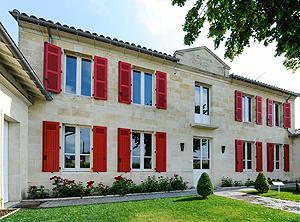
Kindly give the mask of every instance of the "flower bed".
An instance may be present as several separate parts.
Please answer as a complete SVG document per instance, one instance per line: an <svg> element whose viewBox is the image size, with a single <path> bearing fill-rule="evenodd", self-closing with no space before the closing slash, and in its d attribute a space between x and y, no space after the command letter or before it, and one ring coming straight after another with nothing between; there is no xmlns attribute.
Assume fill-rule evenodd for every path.
<svg viewBox="0 0 300 222"><path fill-rule="evenodd" d="M74 180L70 180L57 176L50 178L52 182L53 188L51 191L46 189L42 186L30 186L28 193L28 198L31 199L57 198L66 197L73 197L94 196L117 195L123 196L127 194L134 193L141 193L162 192L178 190L187 190L187 182L184 182L180 176L175 174L172 178L166 178L160 177L156 178L155 176L149 177L144 181L139 184L135 184L132 180L122 176L121 175L114 178L115 180L111 186L107 186L101 183L95 185L94 181L88 181L85 186L82 182L75 182Z"/></svg>

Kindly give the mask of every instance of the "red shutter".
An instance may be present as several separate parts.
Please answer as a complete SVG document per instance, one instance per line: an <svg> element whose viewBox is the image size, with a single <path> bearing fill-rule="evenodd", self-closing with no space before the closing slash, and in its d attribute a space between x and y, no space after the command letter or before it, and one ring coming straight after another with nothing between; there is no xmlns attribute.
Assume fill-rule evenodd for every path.
<svg viewBox="0 0 300 222"><path fill-rule="evenodd" d="M267 143L267 171L269 172L273 172L274 170L274 144L272 143Z"/></svg>
<svg viewBox="0 0 300 222"><path fill-rule="evenodd" d="M284 144L284 170L285 172L289 172L290 170L290 156L289 152L290 154L289 150L290 150L289 148L289 144Z"/></svg>
<svg viewBox="0 0 300 222"><path fill-rule="evenodd" d="M43 124L43 164L42 168L43 172L58 172L59 170L59 138L60 130L59 123L57 122L52 122L44 121Z"/></svg>
<svg viewBox="0 0 300 222"><path fill-rule="evenodd" d="M130 172L130 133L130 129L119 128L118 131L118 172Z"/></svg>
<svg viewBox="0 0 300 222"><path fill-rule="evenodd" d="M236 162L235 166L236 172L243 172L243 141L241 140L235 140L235 150Z"/></svg>
<svg viewBox="0 0 300 222"><path fill-rule="evenodd" d="M262 123L262 97L260 96L256 96L256 124L261 125Z"/></svg>
<svg viewBox="0 0 300 222"><path fill-rule="evenodd" d="M93 171L96 172L106 172L107 170L107 128L102 126L94 126L93 129Z"/></svg>
<svg viewBox="0 0 300 222"><path fill-rule="evenodd" d="M166 172L166 133L164 132L156 132L156 172Z"/></svg>
<svg viewBox="0 0 300 222"><path fill-rule="evenodd" d="M156 71L156 108L161 109L167 109L167 74L164 72Z"/></svg>
<svg viewBox="0 0 300 222"><path fill-rule="evenodd" d="M119 69L118 84L118 88L119 94L118 98L119 102L129 104L131 103L131 64L126 63L121 61L119 61Z"/></svg>
<svg viewBox="0 0 300 222"><path fill-rule="evenodd" d="M243 93L240 91L236 90L235 93L235 120L241 122L242 122L242 99Z"/></svg>
<svg viewBox="0 0 300 222"><path fill-rule="evenodd" d="M52 44L45 42L44 45L44 85L46 89L47 90L51 92L60 93L61 89L61 48Z"/></svg>
<svg viewBox="0 0 300 222"><path fill-rule="evenodd" d="M256 142L256 171L258 172L262 172L263 170L263 161L262 157L263 159L262 153L263 155L262 148L262 142Z"/></svg>
<svg viewBox="0 0 300 222"><path fill-rule="evenodd" d="M269 99L268 98L266 103L267 107L267 125L269 126L273 126L273 100Z"/></svg>
<svg viewBox="0 0 300 222"><path fill-rule="evenodd" d="M96 99L107 100L107 80L108 60L105 58L94 56L94 98Z"/></svg>
<svg viewBox="0 0 300 222"><path fill-rule="evenodd" d="M289 103L285 103L283 104L284 120L284 128L291 128L291 104Z"/></svg>

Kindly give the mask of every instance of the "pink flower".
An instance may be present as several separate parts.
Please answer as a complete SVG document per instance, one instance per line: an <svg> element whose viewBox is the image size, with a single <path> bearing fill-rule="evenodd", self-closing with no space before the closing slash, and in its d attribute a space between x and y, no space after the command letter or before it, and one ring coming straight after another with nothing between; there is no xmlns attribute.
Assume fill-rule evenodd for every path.
<svg viewBox="0 0 300 222"><path fill-rule="evenodd" d="M88 181L87 184L86 188L87 187L88 188L92 188L94 183L94 181Z"/></svg>
<svg viewBox="0 0 300 222"><path fill-rule="evenodd" d="M123 179L124 178L120 175L114 178L116 179L114 180L119 181Z"/></svg>

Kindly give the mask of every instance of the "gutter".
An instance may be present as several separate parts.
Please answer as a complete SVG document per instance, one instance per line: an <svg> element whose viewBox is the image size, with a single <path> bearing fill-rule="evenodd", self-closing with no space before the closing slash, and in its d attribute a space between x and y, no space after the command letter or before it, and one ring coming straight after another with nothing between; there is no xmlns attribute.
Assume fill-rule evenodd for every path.
<svg viewBox="0 0 300 222"><path fill-rule="evenodd" d="M4 27L0 21L0 35L1 35L4 42L9 49L15 57L16 58L17 58L23 69L26 71L30 78L35 84L42 94L45 96L46 100L50 101L53 99L49 92L46 91L42 83L36 74L33 69L25 58L24 56L13 40Z"/></svg>

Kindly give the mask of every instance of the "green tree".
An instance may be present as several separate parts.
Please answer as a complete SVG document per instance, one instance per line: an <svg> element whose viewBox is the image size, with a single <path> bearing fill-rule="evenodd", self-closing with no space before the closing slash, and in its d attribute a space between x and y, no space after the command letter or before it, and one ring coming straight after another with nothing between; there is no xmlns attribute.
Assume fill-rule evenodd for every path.
<svg viewBox="0 0 300 222"><path fill-rule="evenodd" d="M194 0L195 2L193 6L188 12L185 18L185 22L183 26L183 31L186 32L184 39L185 45L191 45L199 35L206 20L210 25L208 37L213 38L215 48L218 48L221 42L225 41L225 58L234 59L234 57L241 54L245 46L249 46L251 40L262 42L266 46L272 42L276 42L276 56L285 55L284 65L289 69L293 69L294 71L300 67L300 0ZM182 7L186 4L187 0L172 0L172 4Z"/></svg>
<svg viewBox="0 0 300 222"><path fill-rule="evenodd" d="M260 193L267 193L269 190L269 184L267 179L263 173L259 173L254 184L255 189Z"/></svg>
<svg viewBox="0 0 300 222"><path fill-rule="evenodd" d="M204 198L206 198L210 195L213 194L213 186L211 182L210 178L208 174L204 172L201 176L199 180L198 179L197 189L197 193Z"/></svg>

